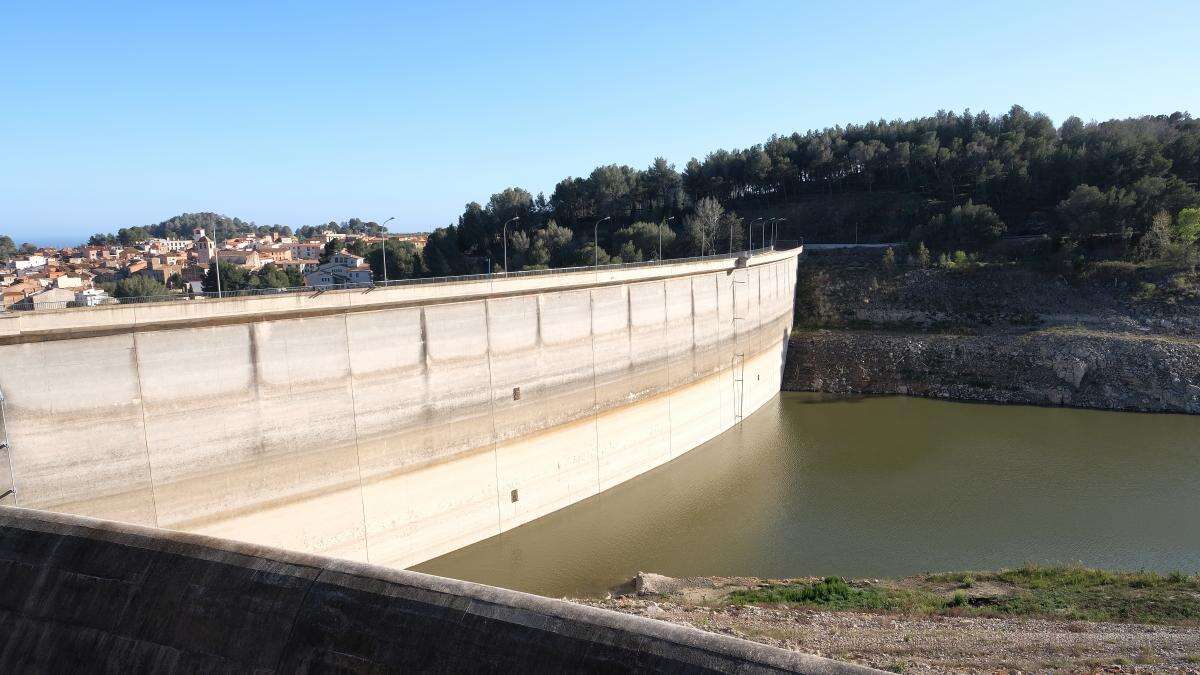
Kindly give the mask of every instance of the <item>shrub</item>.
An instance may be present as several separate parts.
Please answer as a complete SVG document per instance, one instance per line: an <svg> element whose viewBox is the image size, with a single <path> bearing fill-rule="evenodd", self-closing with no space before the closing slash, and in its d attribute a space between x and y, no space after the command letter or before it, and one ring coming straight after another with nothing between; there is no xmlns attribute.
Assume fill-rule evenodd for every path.
<svg viewBox="0 0 1200 675"><path fill-rule="evenodd" d="M769 586L757 589L733 591L729 598L736 603L793 603L818 605L832 609L882 609L888 604L885 597L879 591L872 589L860 589L849 586L844 579L837 577L828 577L816 583L781 586Z"/></svg>
<svg viewBox="0 0 1200 675"><path fill-rule="evenodd" d="M829 275L824 270L807 270L799 275L796 286L795 313L797 325L821 325L831 322L835 317L835 312L827 292L830 281Z"/></svg>
<svg viewBox="0 0 1200 675"><path fill-rule="evenodd" d="M930 266L931 258L929 250L922 240L918 245L916 252L916 261L918 266L922 268L927 268Z"/></svg>
<svg viewBox="0 0 1200 675"><path fill-rule="evenodd" d="M885 272L890 275L894 273L896 269L896 258L894 250L889 246L884 252L882 259L882 265Z"/></svg>
<svg viewBox="0 0 1200 675"><path fill-rule="evenodd" d="M1176 218L1173 228L1173 234L1176 240L1185 246L1190 246L1196 243L1200 238L1200 208L1188 208L1180 211Z"/></svg>
<svg viewBox="0 0 1200 675"><path fill-rule="evenodd" d="M925 224L914 229L913 240L920 241L927 241L936 248L944 250L952 250L956 248L971 250L982 250L1001 238L1006 230L1005 224L991 208L985 204L975 204L969 200L966 204L954 207L948 214L934 216Z"/></svg>

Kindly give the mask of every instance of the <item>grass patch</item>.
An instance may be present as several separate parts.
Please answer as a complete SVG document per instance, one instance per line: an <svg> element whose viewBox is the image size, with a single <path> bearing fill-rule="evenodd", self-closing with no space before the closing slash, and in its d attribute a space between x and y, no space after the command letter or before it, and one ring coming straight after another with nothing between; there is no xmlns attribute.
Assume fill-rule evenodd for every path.
<svg viewBox="0 0 1200 675"><path fill-rule="evenodd" d="M774 586L765 586L761 588L735 591L730 594L730 600L736 604L774 604L785 603L815 605L832 609L885 609L889 604L884 594L874 589L860 589L849 586L845 580L837 577L827 577L821 581L809 584Z"/></svg>
<svg viewBox="0 0 1200 675"><path fill-rule="evenodd" d="M1015 615L1036 616L1074 621L1114 621L1138 623L1169 623L1200 624L1200 577L1180 573L1162 574L1151 572L1113 572L1076 566L1027 566L995 572L964 572L933 574L897 582L886 582L875 585L856 585L834 576L816 582L770 586L732 592L727 599L735 604L796 604L826 609L982 616Z"/></svg>

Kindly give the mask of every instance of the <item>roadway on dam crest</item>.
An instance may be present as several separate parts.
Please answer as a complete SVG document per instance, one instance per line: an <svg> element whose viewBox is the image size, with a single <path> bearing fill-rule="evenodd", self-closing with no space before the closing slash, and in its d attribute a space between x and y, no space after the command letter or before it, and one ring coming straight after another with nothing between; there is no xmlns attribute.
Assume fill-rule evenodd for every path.
<svg viewBox="0 0 1200 675"><path fill-rule="evenodd" d="M778 391L792 315L797 249L733 259L353 291L62 311L0 318L0 384L8 449L0 452L0 494L12 486L7 504L197 533L402 568L484 539L602 491L694 448L751 414Z"/></svg>

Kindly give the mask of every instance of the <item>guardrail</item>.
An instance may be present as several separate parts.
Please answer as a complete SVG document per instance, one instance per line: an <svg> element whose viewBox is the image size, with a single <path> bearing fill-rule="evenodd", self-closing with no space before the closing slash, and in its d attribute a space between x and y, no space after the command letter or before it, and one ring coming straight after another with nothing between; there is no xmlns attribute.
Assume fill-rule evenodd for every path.
<svg viewBox="0 0 1200 675"><path fill-rule="evenodd" d="M758 248L722 254L591 266L566 267L437 277L422 277L354 284L339 284L278 288L264 288L214 291L198 293L176 293L165 295L107 298L98 304L85 304L72 301L58 301L37 303L27 298L1 311L20 312L24 313L66 309L87 309L117 305L165 302L187 302L199 300L294 294L309 294L316 295L331 291L346 290L370 290L394 287L518 278L555 274L582 273L657 266L735 258L765 253L777 249L773 244Z"/></svg>

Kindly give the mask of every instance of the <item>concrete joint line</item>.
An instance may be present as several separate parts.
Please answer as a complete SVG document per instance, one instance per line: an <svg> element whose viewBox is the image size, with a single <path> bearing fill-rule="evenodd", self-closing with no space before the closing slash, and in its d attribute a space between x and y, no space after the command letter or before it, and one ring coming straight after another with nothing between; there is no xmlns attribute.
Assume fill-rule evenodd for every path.
<svg viewBox="0 0 1200 675"><path fill-rule="evenodd" d="M156 490L149 448L148 425L146 412L142 379L140 369L140 355L138 347L138 333L131 334L132 354L135 378L137 382L138 404L138 409L141 415L142 426L143 448L145 455L147 471L147 477L155 526L161 527L158 512Z"/></svg>
<svg viewBox="0 0 1200 675"><path fill-rule="evenodd" d="M485 351L488 373L488 389L487 393L491 420L497 514L497 533L503 532L502 519L501 492L502 492L499 475L499 461L498 457L499 441L496 423L494 383L492 363L492 354L490 316L490 300L485 299L483 303L484 307L485 329Z"/></svg>
<svg viewBox="0 0 1200 675"><path fill-rule="evenodd" d="M364 556L369 564L370 560L368 528L365 506L365 497L362 476L362 463L358 424L358 408L354 381L353 364L350 347L351 335L351 330L349 322L349 312L343 315L346 334L345 343L346 347L347 369L350 385L350 390L352 409L352 421L354 432L354 440L356 455L356 471L358 482L358 488L362 518Z"/></svg>
<svg viewBox="0 0 1200 675"><path fill-rule="evenodd" d="M596 357L595 348L595 309L594 290L588 290L589 302L589 329L591 341L591 353L593 384L593 411L594 447L596 459L596 483L597 495L601 490L601 471L600 466L601 462L598 430L599 410Z"/></svg>

